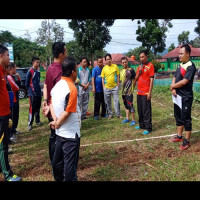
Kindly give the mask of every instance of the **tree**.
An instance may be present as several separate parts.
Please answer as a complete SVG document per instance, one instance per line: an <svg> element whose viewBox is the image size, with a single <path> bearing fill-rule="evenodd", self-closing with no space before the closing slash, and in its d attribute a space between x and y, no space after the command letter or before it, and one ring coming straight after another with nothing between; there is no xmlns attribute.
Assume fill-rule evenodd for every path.
<svg viewBox="0 0 200 200"><path fill-rule="evenodd" d="M158 19L141 19L143 20L138 20L138 29L136 30L136 34L138 35L136 39L140 42L142 42L142 46L146 47L148 51L149 49L150 51L151 47L154 54L154 58L156 58L157 51L158 52L162 52L165 50L166 44L165 45L166 34L167 30L173 26L170 21L172 20L170 19L165 19L160 21L160 24ZM142 21L144 24L143 28L140 24L141 24Z"/></svg>
<svg viewBox="0 0 200 200"><path fill-rule="evenodd" d="M193 41L192 39L189 43L195 48L200 48L200 36L196 37Z"/></svg>
<svg viewBox="0 0 200 200"><path fill-rule="evenodd" d="M46 52L45 47L39 46L36 42L32 42L27 39L19 38L17 38L17 39L13 41L14 55L16 65L20 67L29 67L32 65L31 61L33 56L37 56L39 57L41 62L45 61L46 59Z"/></svg>
<svg viewBox="0 0 200 200"><path fill-rule="evenodd" d="M129 53L126 53L127 58L128 57L131 57L133 54L135 56L135 60L139 62L140 62L139 56L140 52L140 51L145 49L145 48L141 46L139 47L134 48L136 49L131 49L127 52ZM153 59L153 55L152 51L149 51L148 54L148 60L152 60Z"/></svg>
<svg viewBox="0 0 200 200"><path fill-rule="evenodd" d="M194 32L197 32L195 33L199 34L200 37L200 19L198 19L197 22L197 27L195 27Z"/></svg>
<svg viewBox="0 0 200 200"><path fill-rule="evenodd" d="M51 24L49 21L49 18L48 20L42 21L41 24L41 28L39 28L37 33L38 35L36 42L37 42L42 45L46 46L47 55L49 60L49 64L51 64L52 54L52 46L53 42L63 41L64 39L64 28L57 24L55 20L51 20Z"/></svg>
<svg viewBox="0 0 200 200"><path fill-rule="evenodd" d="M173 51L171 50L175 49L175 46L173 42L169 47L168 50L168 52Z"/></svg>
<svg viewBox="0 0 200 200"><path fill-rule="evenodd" d="M179 45L182 44L188 44L189 42L189 37L188 37L190 33L189 31L183 31L181 35L180 33L178 36L178 41Z"/></svg>
<svg viewBox="0 0 200 200"><path fill-rule="evenodd" d="M10 43L14 43L13 42L16 38L17 37L13 36L11 32L7 31L1 31L0 34L0 44Z"/></svg>
<svg viewBox="0 0 200 200"><path fill-rule="evenodd" d="M115 20L113 19L83 19L85 20L79 19L70 19L69 23L69 27L74 31L74 36L78 44L81 48L83 48L85 55L89 52L89 59L91 59L92 67L93 65L94 57L94 53L97 49L101 51L111 40L112 39L109 33L109 31L108 27L112 26Z"/></svg>
<svg viewBox="0 0 200 200"><path fill-rule="evenodd" d="M70 41L67 43L66 42L67 54L74 57L77 63L78 64L80 60L81 57L84 56L88 57L88 58L90 57L89 53L84 51L84 49L80 46L78 45L77 41L74 40ZM103 57L106 53L107 52L103 50L97 51L97 49L94 53L94 60L96 60L98 56L102 56Z"/></svg>

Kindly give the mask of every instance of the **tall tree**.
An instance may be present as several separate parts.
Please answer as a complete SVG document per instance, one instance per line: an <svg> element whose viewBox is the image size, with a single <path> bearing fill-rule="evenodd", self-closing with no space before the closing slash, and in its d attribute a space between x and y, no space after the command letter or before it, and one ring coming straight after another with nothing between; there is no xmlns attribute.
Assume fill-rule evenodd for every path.
<svg viewBox="0 0 200 200"><path fill-rule="evenodd" d="M2 44L9 43L13 43L13 42L16 38L17 37L13 36L11 32L7 31L0 31L0 43Z"/></svg>
<svg viewBox="0 0 200 200"><path fill-rule="evenodd" d="M78 44L76 40L71 40L73 41L69 41L67 44L66 42L67 54L73 56L76 60L77 64L79 63L80 59L80 57L85 56L89 58L90 56L88 52L85 52L83 48L79 45ZM97 49L94 53L94 60L97 59L98 56L102 56L103 57L106 53L107 52L103 50L97 51Z"/></svg>
<svg viewBox="0 0 200 200"><path fill-rule="evenodd" d="M152 50L154 54L154 58L156 58L157 51L158 52L162 52L165 50L166 44L165 45L166 34L167 30L173 26L171 22L170 23L171 19L157 20L159 19L141 19L143 20L138 20L138 29L136 30L136 34L138 35L136 39L140 42L142 42L142 46L147 48L149 51L152 47ZM141 23L142 21L144 26L141 26Z"/></svg>
<svg viewBox="0 0 200 200"><path fill-rule="evenodd" d="M93 67L94 56L94 52L97 50L101 50L110 42L112 38L109 33L109 29L108 27L112 26L115 20L116 19L70 19L69 23L69 27L74 31L74 36L78 44L82 47L84 51L89 53L92 65Z"/></svg>
<svg viewBox="0 0 200 200"><path fill-rule="evenodd" d="M195 27L194 32L197 32L195 33L199 34L200 37L200 19L198 19L197 22L197 27Z"/></svg>
<svg viewBox="0 0 200 200"><path fill-rule="evenodd" d="M185 44L189 43L189 37L188 37L190 33L189 31L183 31L181 35L180 33L178 36L178 43L181 44Z"/></svg>
<svg viewBox="0 0 200 200"><path fill-rule="evenodd" d="M51 49L53 42L63 41L64 39L64 28L57 24L55 20L51 20L51 23L49 19L41 22L41 28L39 28L37 33L38 35L36 42L37 42L42 45L46 46L46 49L49 61L49 64L51 64L52 55L52 51Z"/></svg>
<svg viewBox="0 0 200 200"><path fill-rule="evenodd" d="M200 36L197 37L189 42L194 48L200 48Z"/></svg>
<svg viewBox="0 0 200 200"><path fill-rule="evenodd" d="M175 49L175 46L173 42L169 47L168 50L168 52L173 51L171 50Z"/></svg>

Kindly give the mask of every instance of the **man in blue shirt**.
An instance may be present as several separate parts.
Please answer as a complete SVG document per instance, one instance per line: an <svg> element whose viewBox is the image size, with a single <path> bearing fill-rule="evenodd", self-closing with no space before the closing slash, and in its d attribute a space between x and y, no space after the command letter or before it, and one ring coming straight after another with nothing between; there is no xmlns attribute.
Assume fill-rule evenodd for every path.
<svg viewBox="0 0 200 200"><path fill-rule="evenodd" d="M102 105L101 117L106 117L106 108L104 98L103 88L102 83L102 79L101 74L103 66L103 59L102 57L98 57L97 62L98 65L92 70L92 83L93 89L92 91L94 95L94 101L95 99L94 108L94 119L98 120L98 117L100 109L100 105Z"/></svg>
<svg viewBox="0 0 200 200"><path fill-rule="evenodd" d="M26 86L28 91L29 101L30 99L29 115L28 130L30 131L32 128L33 121L34 119L34 114L36 119L35 118L36 125L41 125L40 118L41 97L40 76L40 72L38 69L40 63L39 60L41 60L37 57L33 57L32 59L32 63L33 65L29 70L27 73L26 78Z"/></svg>

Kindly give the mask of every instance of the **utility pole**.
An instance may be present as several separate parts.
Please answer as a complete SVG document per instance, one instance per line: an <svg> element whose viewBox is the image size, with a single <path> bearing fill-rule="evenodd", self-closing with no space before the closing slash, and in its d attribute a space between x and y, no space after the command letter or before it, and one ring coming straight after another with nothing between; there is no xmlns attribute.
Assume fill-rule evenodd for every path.
<svg viewBox="0 0 200 200"><path fill-rule="evenodd" d="M51 26L50 28L49 18L48 20L48 43L47 41L48 49L49 62L49 66L51 64L51 60L50 49L49 43L50 41L50 37L51 33L50 35L50 30Z"/></svg>

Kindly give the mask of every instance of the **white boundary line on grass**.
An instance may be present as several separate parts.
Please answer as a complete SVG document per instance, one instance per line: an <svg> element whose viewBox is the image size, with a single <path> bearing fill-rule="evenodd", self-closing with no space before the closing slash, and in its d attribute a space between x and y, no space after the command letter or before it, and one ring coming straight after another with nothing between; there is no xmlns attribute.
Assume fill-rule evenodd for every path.
<svg viewBox="0 0 200 200"><path fill-rule="evenodd" d="M142 138L130 140L115 141L108 142L96 143L81 145L79 146L84 147L95 145L110 144L122 143L127 142L139 141L146 140L161 138L164 138L174 136L178 134L170 134L172 135L159 136L146 138ZM194 131L191 133L200 132L200 130L196 130L198 131Z"/></svg>

